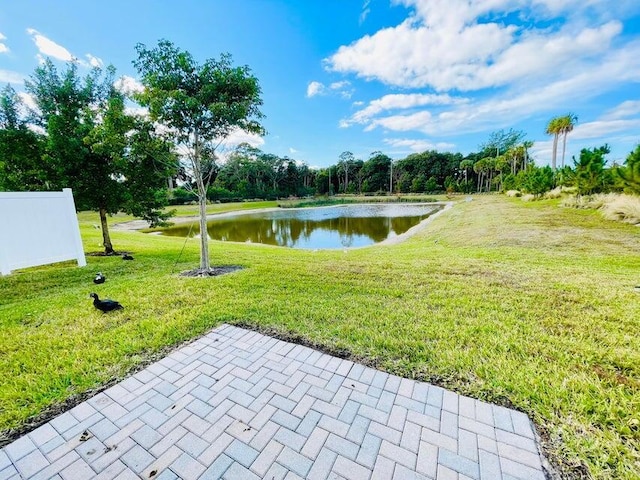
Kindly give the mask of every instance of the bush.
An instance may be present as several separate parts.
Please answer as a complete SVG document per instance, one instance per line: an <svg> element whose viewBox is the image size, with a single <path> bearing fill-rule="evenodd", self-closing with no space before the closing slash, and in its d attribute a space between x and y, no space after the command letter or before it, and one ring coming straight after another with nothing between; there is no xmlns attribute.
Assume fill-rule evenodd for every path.
<svg viewBox="0 0 640 480"><path fill-rule="evenodd" d="M197 197L194 193L187 190L183 187L179 187L169 191L168 201L170 205L183 205L188 204L191 202L197 202Z"/></svg>

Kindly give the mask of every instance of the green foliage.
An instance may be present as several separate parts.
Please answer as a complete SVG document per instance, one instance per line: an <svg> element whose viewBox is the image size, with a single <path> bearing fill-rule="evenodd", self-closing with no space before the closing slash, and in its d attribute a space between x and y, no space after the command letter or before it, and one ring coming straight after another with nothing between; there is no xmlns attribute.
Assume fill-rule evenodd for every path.
<svg viewBox="0 0 640 480"><path fill-rule="evenodd" d="M426 188L426 179L425 175L421 173L414 177L411 183L411 190L409 190L413 193L417 193L424 192Z"/></svg>
<svg viewBox="0 0 640 480"><path fill-rule="evenodd" d="M624 190L629 193L640 195L640 144L628 156L625 163L625 166L617 168L615 172Z"/></svg>
<svg viewBox="0 0 640 480"><path fill-rule="evenodd" d="M612 179L609 173L605 169L606 159L603 157L610 152L609 146L605 144L603 146L590 149L582 148L579 159L573 159L575 167L574 186L576 187L578 195L587 195L595 193L605 192L610 188Z"/></svg>
<svg viewBox="0 0 640 480"><path fill-rule="evenodd" d="M362 179L362 192L388 192L389 188L390 174L391 158L380 152L373 152L368 160L364 162L360 172Z"/></svg>
<svg viewBox="0 0 640 480"><path fill-rule="evenodd" d="M47 188L47 171L42 162L42 157L44 146L44 137L28 128L28 119L21 111L25 111L25 106L13 88L8 84L0 94L0 191L42 190Z"/></svg>
<svg viewBox="0 0 640 480"><path fill-rule="evenodd" d="M141 77L144 91L136 94L135 98L144 106L148 107L151 119L164 125L167 129L167 134L186 154L200 207L200 268L209 269L208 238L206 232L206 200L207 190L214 178L216 147L233 131L240 130L250 133L263 134L264 130L259 121L263 116L259 108L262 104L260 85L247 66L233 66L231 54L222 54L219 59L208 59L202 64L197 63L189 52L180 50L169 41L161 39L155 48L148 49L144 44L136 45L137 59L133 62ZM242 196L250 194L251 185L245 180L247 186Z"/></svg>
<svg viewBox="0 0 640 480"><path fill-rule="evenodd" d="M539 196L550 190L554 187L554 173L551 167L548 166L542 167L529 166L526 170L520 172L517 177L520 187L523 192Z"/></svg>
<svg viewBox="0 0 640 480"><path fill-rule="evenodd" d="M480 147L479 157L495 157L506 152L524 140L526 135L523 131L510 129L508 131L500 130L492 132L487 142L483 143Z"/></svg>
<svg viewBox="0 0 640 480"><path fill-rule="evenodd" d="M172 189L169 193L169 205L183 205L198 201L197 200L197 197L192 191L188 190L183 187L179 187Z"/></svg>
<svg viewBox="0 0 640 480"><path fill-rule="evenodd" d="M94 210L100 212L105 253L113 253L106 216L122 211L136 215L155 225L163 224L171 214L162 210L168 201L165 190L168 177L175 173L177 163L170 145L157 137L152 124L125 113L125 97L113 87L115 69L108 67L104 72L99 68L94 68L83 78L78 74L76 62L69 62L61 74L51 61L47 60L43 65L39 66L26 84L27 89L33 96L39 111L35 121L46 130L41 167L49 189L72 188L77 208Z"/></svg>
<svg viewBox="0 0 640 480"><path fill-rule="evenodd" d="M426 182L424 187L426 192L434 192L440 190L441 190L441 188L438 184L436 178L432 176Z"/></svg>

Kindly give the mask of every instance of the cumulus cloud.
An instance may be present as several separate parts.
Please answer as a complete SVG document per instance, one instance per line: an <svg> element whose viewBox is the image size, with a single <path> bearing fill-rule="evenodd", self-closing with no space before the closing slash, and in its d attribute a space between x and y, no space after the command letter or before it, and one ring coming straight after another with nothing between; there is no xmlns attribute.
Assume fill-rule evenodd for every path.
<svg viewBox="0 0 640 480"><path fill-rule="evenodd" d="M100 67L100 69L103 65L103 60L90 54L87 54L85 55L88 60L89 65L93 67Z"/></svg>
<svg viewBox="0 0 640 480"><path fill-rule="evenodd" d="M505 128L525 118L538 114L545 114L561 105L570 105L576 102L581 102L599 95L604 91L611 90L628 83L640 83L640 41L634 41L626 44L624 49L612 51L596 65L566 78L561 78L538 86L516 85L507 90L496 93L492 96L480 97L469 97L467 101L453 102L449 105L433 106L428 110L417 111L410 109L386 115L387 111L380 107L395 103L400 104L399 98L391 102L374 101L347 121L343 121L342 126L348 126L358 120L366 125L365 130L371 130L380 127L394 131L416 131L429 135L455 134L461 132L476 132L490 129ZM632 111L639 106L634 102L621 104L612 115L619 115L624 111ZM409 99L401 99L409 104Z"/></svg>
<svg viewBox="0 0 640 480"><path fill-rule="evenodd" d="M367 107L354 113L350 119L345 121L346 124L359 123L366 123L378 114L385 111L390 110L409 109L416 107L431 105L447 105L465 103L469 100L461 97L452 97L447 94L423 94L415 93L413 94L389 94L370 102Z"/></svg>
<svg viewBox="0 0 640 480"><path fill-rule="evenodd" d="M246 143L254 147L258 148L264 144L264 139L260 136L256 134L250 133L240 129L236 129L227 136L223 143L224 149L228 150L237 146L243 143Z"/></svg>
<svg viewBox="0 0 640 480"><path fill-rule="evenodd" d="M326 86L322 82L314 81L310 82L307 87L307 97L310 98L319 95L338 95L346 99L351 97L355 90L351 87L351 83L347 80L334 82Z"/></svg>
<svg viewBox="0 0 640 480"><path fill-rule="evenodd" d="M141 92L144 90L144 86L137 80L131 76L123 75L114 82L114 87L123 93L129 95L133 93Z"/></svg>
<svg viewBox="0 0 640 480"><path fill-rule="evenodd" d="M601 56L621 32L622 24L616 20L585 26L583 22L566 22L554 30L549 27L537 28L535 24L512 20L509 24L509 15L531 12L535 7L549 6L537 0L485 0L474 2L466 0L405 0L398 2L414 9L414 14L397 26L382 29L371 35L367 35L349 45L342 46L324 62L330 71L355 74L366 79L375 79L392 86L417 88L429 87L439 91L459 90L470 91L507 85L516 80L543 80L550 77L557 78L570 73ZM577 2L567 0L565 9Z"/></svg>
<svg viewBox="0 0 640 480"><path fill-rule="evenodd" d="M32 38L38 50L36 57L40 65L45 62L45 57L49 57L66 62L75 62L85 67L103 67L103 60L91 54L85 54L86 61L77 57L64 47L45 36L37 30L29 27L26 31Z"/></svg>
<svg viewBox="0 0 640 480"><path fill-rule="evenodd" d="M27 33L32 36L32 38L41 55L47 56L64 61L72 61L77 60L66 48L58 44L46 37L36 30L32 28L28 28Z"/></svg>
<svg viewBox="0 0 640 480"><path fill-rule="evenodd" d="M308 84L307 89L307 97L310 98L321 94L325 91L325 87L321 82L313 81Z"/></svg>

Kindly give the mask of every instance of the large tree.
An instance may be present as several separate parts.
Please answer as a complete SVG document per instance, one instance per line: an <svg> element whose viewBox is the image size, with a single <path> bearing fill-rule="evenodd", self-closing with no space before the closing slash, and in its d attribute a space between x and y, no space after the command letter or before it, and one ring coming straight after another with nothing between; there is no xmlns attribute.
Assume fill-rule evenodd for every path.
<svg viewBox="0 0 640 480"><path fill-rule="evenodd" d="M213 178L207 173L212 171L211 165L215 160L216 149L229 134L238 129L262 135L264 131L258 120L263 117L259 109L262 104L259 82L247 66L233 66L231 56L223 53L218 60L208 59L200 65L189 52L180 50L169 41L161 40L155 48L147 48L143 43L136 46L138 58L133 62L141 76L144 91L135 96L142 105L148 106L151 119L165 126L168 135L178 146L180 152L187 161L196 187L195 192L198 198L200 218L200 270L210 271L207 228L206 201L207 189Z"/></svg>
<svg viewBox="0 0 640 480"><path fill-rule="evenodd" d="M40 190L47 187L46 175L41 158L44 144L44 137L30 128L25 106L18 95L12 87L7 85L0 94L0 190Z"/></svg>
<svg viewBox="0 0 640 480"><path fill-rule="evenodd" d="M561 128L560 117L553 117L548 123L544 132L549 135L553 135L552 159L551 166L553 171L555 172L557 167L557 153L558 139L561 132Z"/></svg>
<svg viewBox="0 0 640 480"><path fill-rule="evenodd" d="M76 63L68 63L64 72L60 73L51 61L47 59L24 85L34 98L38 109L37 123L47 132L43 160L50 188L72 188L76 205L79 209L91 209L99 212L105 253L115 254L109 233L107 216L122 211L140 216L155 224L161 223L169 216L161 210L166 204L166 178L175 172L176 163L170 145L156 137L149 123L125 113L125 96L114 87L115 68L109 67L105 72L95 67L83 79L78 73Z"/></svg>
<svg viewBox="0 0 640 480"><path fill-rule="evenodd" d="M570 113L568 114L557 118L557 122L556 127L559 134L563 136L563 138L561 168L564 168L565 163L566 143L568 134L572 132L577 121L577 115Z"/></svg>

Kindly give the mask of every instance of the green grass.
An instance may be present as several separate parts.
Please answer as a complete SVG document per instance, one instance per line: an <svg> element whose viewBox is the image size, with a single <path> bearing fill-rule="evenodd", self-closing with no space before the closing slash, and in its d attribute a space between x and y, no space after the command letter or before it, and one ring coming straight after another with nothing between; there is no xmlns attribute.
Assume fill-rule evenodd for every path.
<svg viewBox="0 0 640 480"><path fill-rule="evenodd" d="M598 212L560 208L557 200L530 202L495 196L482 196L459 203L405 243L345 251L304 251L254 245L211 242L212 265L240 264L246 269L212 279L182 278L176 273L198 266L198 240L189 240L181 257L184 239L113 231L114 248L134 252L135 262L124 262L118 257L88 257L88 268L77 268L71 263L28 269L0 279L0 430L19 428L33 416L69 397L120 377L168 347L197 336L223 322L250 325L300 337L331 350L343 350L373 366L403 376L429 381L477 398L512 406L530 415L542 434L547 455L570 477L586 470L594 478L636 478L640 477L640 297L632 288L640 282L640 233L637 227L604 220ZM104 315L93 309L88 295L92 290L125 304L125 311ZM100 231L90 227L97 215L80 214L85 251L99 251ZM108 276L105 285L94 286L90 281L98 269Z"/></svg>

